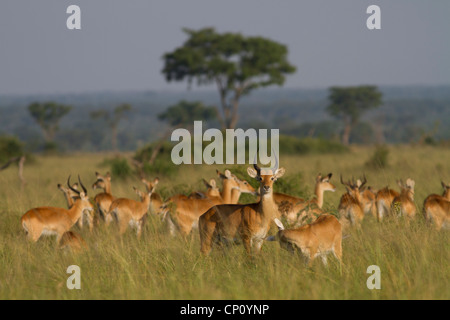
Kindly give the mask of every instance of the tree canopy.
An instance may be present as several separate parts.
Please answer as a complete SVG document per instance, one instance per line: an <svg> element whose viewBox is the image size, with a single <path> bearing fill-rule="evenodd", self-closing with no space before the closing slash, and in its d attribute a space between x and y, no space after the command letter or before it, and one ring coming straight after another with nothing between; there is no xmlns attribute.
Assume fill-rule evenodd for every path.
<svg viewBox="0 0 450 320"><path fill-rule="evenodd" d="M182 81L187 80L189 87L195 79L198 85L216 84L220 94L222 113L218 113L218 118L224 128L234 128L237 123L239 99L254 89L271 85L283 85L285 81L285 75L294 73L296 68L287 61L288 50L286 46L269 39L257 36L251 37L245 37L239 33L217 33L214 28L207 28L195 30L185 28L183 30L190 38L180 47L164 55L164 67L162 71L168 81Z"/></svg>
<svg viewBox="0 0 450 320"><path fill-rule="evenodd" d="M55 134L59 128L58 124L59 124L60 119L69 113L72 107L54 102L50 102L38 103L36 102L29 105L28 109L31 115L43 130L45 139L48 142L53 142Z"/></svg>
<svg viewBox="0 0 450 320"><path fill-rule="evenodd" d="M358 122L362 114L370 109L378 107L382 104L382 94L376 86L358 86L356 87L331 87L329 97L330 103L327 109L329 114L338 119L343 120L344 124L344 129L342 139L343 144L349 144L349 138L351 130Z"/></svg>
<svg viewBox="0 0 450 320"><path fill-rule="evenodd" d="M184 126L192 127L194 121L199 120L203 120L207 121L215 118L217 113L215 108L210 106L206 106L202 103L198 101L192 102L183 100L178 103L169 107L166 111L159 114L158 119L162 121L166 121L169 125L173 127Z"/></svg>

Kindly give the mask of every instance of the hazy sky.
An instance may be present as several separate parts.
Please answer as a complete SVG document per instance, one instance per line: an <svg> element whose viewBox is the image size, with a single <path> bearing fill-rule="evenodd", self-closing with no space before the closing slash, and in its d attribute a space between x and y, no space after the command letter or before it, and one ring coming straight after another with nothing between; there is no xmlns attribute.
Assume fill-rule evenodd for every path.
<svg viewBox="0 0 450 320"><path fill-rule="evenodd" d="M450 0L419 1L415 0L378 1L354 0L229 0L225 1L205 0L58 0L0 0L0 94L67 93L126 90L185 90L186 84L167 83L161 73L163 65L162 55L182 44L186 38L181 27L198 28L213 26L219 31L241 32L245 35L261 35L288 45L290 62L297 66L297 72L287 78L285 86L305 88L363 84L394 85L421 84L425 85L450 84ZM67 30L66 25L66 9L71 3L81 7L81 30ZM367 7L372 4L381 6L381 30L367 30Z"/></svg>

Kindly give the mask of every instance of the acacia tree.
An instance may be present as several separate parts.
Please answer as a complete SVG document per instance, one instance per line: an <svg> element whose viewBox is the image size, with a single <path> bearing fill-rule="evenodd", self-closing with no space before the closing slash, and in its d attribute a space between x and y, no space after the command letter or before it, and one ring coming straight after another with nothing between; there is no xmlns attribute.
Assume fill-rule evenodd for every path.
<svg viewBox="0 0 450 320"><path fill-rule="evenodd" d="M28 109L30 113L33 118L41 128L43 132L45 141L46 143L46 147L50 148L53 143L56 133L59 129L59 122L65 115L69 113L72 107L66 105L60 104L53 102L48 102L40 103L36 102L29 105Z"/></svg>
<svg viewBox="0 0 450 320"><path fill-rule="evenodd" d="M266 38L260 37L245 37L239 33L217 33L214 28L204 28L197 31L186 28L182 30L190 37L185 43L171 52L164 54L164 67L162 71L168 82L187 80L189 87L195 79L198 85L216 84L220 95L221 109L216 113L223 129L234 129L238 120L238 109L240 98L257 88L273 85L283 85L285 81L285 75L294 73L296 68L287 61L288 50L286 46Z"/></svg>
<svg viewBox="0 0 450 320"><path fill-rule="evenodd" d="M344 125L344 129L342 135L342 142L344 145L348 145L351 131L358 122L362 114L370 109L378 107L382 104L382 94L376 86L359 86L355 87L331 87L329 96L330 104L327 108L327 111L334 117L343 121Z"/></svg>
<svg viewBox="0 0 450 320"><path fill-rule="evenodd" d="M127 113L131 111L132 107L131 105L125 103L118 106L111 112L103 109L99 110L93 111L90 115L92 119L100 119L105 120L107 124L111 131L111 141L113 150L116 151L118 150L117 136L118 134L118 127L121 120L125 117Z"/></svg>

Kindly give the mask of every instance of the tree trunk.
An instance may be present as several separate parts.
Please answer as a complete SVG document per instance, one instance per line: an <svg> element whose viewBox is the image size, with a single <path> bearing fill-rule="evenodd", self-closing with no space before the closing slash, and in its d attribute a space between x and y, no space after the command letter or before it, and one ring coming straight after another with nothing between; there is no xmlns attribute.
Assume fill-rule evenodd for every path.
<svg viewBox="0 0 450 320"><path fill-rule="evenodd" d="M348 146L349 144L349 139L352 127L350 122L346 122L344 128L342 136L342 144Z"/></svg>
<svg viewBox="0 0 450 320"><path fill-rule="evenodd" d="M153 165L156 159L156 158L159 153L161 149L163 144L170 134L171 134L172 130L168 130L155 147L152 152L149 162L150 165ZM176 127L179 128L180 126Z"/></svg>

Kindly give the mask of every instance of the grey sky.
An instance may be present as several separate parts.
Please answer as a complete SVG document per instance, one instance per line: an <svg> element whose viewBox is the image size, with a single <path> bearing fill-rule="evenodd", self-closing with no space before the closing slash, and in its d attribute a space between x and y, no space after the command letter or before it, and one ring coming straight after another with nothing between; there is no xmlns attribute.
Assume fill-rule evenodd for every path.
<svg viewBox="0 0 450 320"><path fill-rule="evenodd" d="M289 45L289 59L298 69L296 74L288 77L285 86L306 88L339 85L374 84L378 85L439 84L450 84L450 0L421 1L409 0L384 1L348 0L306 0L229 0L225 1L205 0L94 0L38 0L2 0L0 4L0 94L64 93L69 92L132 90L185 90L186 84L166 83L161 73L163 53L173 50L186 39L181 27L198 28L212 25L219 31L241 32L246 35L260 35ZM381 7L381 30L370 31L366 27L366 7L374 3ZM67 30L66 25L66 8L72 4L80 5L82 30Z"/></svg>

